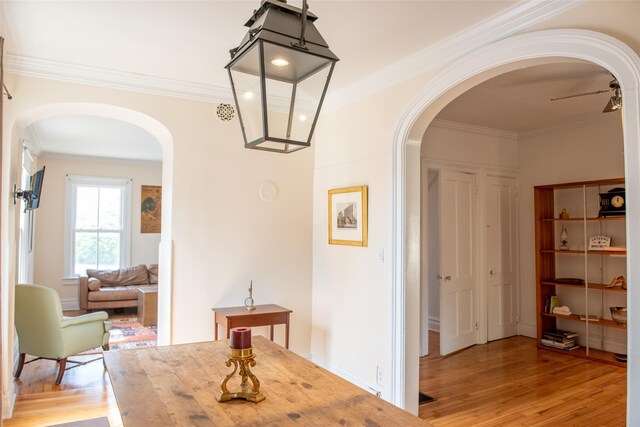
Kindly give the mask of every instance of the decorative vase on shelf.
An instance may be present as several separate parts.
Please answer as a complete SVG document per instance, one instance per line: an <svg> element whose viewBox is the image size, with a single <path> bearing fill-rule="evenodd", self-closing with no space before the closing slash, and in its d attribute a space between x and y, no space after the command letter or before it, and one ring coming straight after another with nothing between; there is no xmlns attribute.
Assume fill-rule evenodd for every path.
<svg viewBox="0 0 640 427"><path fill-rule="evenodd" d="M560 237L560 244L559 249L562 250L567 250L569 249L568 242L568 234L567 229L564 225L561 230Z"/></svg>

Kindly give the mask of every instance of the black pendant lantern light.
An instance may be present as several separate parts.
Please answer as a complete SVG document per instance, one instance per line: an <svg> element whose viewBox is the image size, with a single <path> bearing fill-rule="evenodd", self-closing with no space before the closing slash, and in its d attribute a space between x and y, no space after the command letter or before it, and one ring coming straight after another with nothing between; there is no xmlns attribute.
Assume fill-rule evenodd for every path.
<svg viewBox="0 0 640 427"><path fill-rule="evenodd" d="M322 104L337 58L329 49L327 44L313 24L317 17L308 11L307 2L304 0L302 9L288 5L284 0L262 0L260 6L245 25L250 28L238 47L231 50L231 61L225 66L228 70L235 102L239 116L246 148L250 148L283 153L289 153L309 146Z"/></svg>

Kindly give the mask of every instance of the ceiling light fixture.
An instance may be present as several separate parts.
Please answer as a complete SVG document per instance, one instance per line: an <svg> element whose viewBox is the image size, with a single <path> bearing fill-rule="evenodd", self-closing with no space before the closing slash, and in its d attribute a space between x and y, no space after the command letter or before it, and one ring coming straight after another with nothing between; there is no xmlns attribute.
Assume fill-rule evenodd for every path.
<svg viewBox="0 0 640 427"><path fill-rule="evenodd" d="M307 0L303 0L302 9L288 5L285 0L262 0L261 4L245 25L250 28L238 47L230 50L231 60L225 67L228 71L246 148L283 153L289 153L310 146L313 133L337 58L329 49L327 44L313 24L317 17L308 11ZM259 102L250 102L246 95L252 88L258 88L256 93Z"/></svg>

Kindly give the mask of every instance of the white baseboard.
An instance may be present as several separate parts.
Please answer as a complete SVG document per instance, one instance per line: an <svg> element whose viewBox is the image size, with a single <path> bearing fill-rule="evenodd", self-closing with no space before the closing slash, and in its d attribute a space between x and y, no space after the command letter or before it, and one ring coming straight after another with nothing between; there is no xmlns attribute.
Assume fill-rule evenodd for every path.
<svg viewBox="0 0 640 427"><path fill-rule="evenodd" d="M13 414L15 403L17 396L14 389L12 379L8 391L8 395L3 396L2 403L2 415L3 413L2 419L9 419L13 417ZM13 375L10 376L13 377Z"/></svg>
<svg viewBox="0 0 640 427"><path fill-rule="evenodd" d="M77 299L75 298L71 298L73 299L61 299L61 305L63 310L79 310L79 304Z"/></svg>
<svg viewBox="0 0 640 427"><path fill-rule="evenodd" d="M440 332L440 319L435 317L429 316L429 330L437 332Z"/></svg>
<svg viewBox="0 0 640 427"><path fill-rule="evenodd" d="M309 353L309 357L312 362L325 369L339 376L364 390L384 399L385 400L389 401L386 390L384 390L378 385L374 385L355 377L343 370L321 359L315 357Z"/></svg>
<svg viewBox="0 0 640 427"><path fill-rule="evenodd" d="M518 323L518 335L524 336L532 338L536 338L537 336L537 329L536 325L532 325L524 324L520 323L519 325Z"/></svg>

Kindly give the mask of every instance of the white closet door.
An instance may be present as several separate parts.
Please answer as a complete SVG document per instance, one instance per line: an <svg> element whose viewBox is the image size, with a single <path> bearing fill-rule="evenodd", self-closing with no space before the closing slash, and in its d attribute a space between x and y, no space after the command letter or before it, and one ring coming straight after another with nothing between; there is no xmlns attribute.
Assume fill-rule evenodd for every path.
<svg viewBox="0 0 640 427"><path fill-rule="evenodd" d="M516 211L516 178L488 177L487 182L487 237L486 244L488 296L487 300L488 320L488 340L490 341L517 335L517 306Z"/></svg>
<svg viewBox="0 0 640 427"><path fill-rule="evenodd" d="M471 174L449 171L440 171L440 239L441 243L440 294L440 353L444 355L476 344L477 269L476 252L477 239L476 176Z"/></svg>

